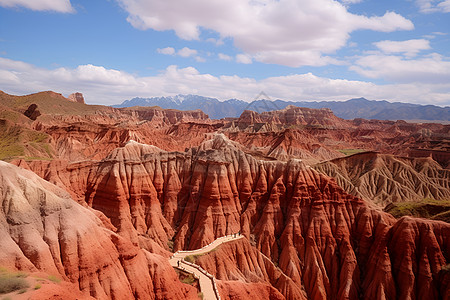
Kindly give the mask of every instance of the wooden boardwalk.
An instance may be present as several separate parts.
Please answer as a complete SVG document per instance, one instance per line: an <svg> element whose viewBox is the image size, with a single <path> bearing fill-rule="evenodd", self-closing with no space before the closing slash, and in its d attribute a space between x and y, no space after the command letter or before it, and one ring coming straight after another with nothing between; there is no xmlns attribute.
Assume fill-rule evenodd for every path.
<svg viewBox="0 0 450 300"><path fill-rule="evenodd" d="M189 273L199 280L200 289L203 294L203 300L220 300L220 296L217 287L215 277L196 264L190 263L184 260L185 257L191 255L199 255L204 254L214 249L220 245L232 241L237 240L244 237L243 235L236 234L234 235L230 235L218 238L208 245L204 246L203 248L194 250L186 251L178 251L172 255L172 256L169 260L170 264L174 267Z"/></svg>

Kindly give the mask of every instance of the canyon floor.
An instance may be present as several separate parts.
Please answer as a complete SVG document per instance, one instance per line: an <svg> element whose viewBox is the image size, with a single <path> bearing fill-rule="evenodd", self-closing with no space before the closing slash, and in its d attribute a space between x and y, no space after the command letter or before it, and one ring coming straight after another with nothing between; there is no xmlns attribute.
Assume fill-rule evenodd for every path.
<svg viewBox="0 0 450 300"><path fill-rule="evenodd" d="M450 125L427 123L337 118L330 109L310 109L289 106L282 110L262 113L245 110L239 118L213 120L201 111L164 110L158 107L116 108L84 104L81 98L68 99L57 93L45 92L24 96L15 96L0 92L0 250L0 299L200 299L328 299L450 299Z"/></svg>

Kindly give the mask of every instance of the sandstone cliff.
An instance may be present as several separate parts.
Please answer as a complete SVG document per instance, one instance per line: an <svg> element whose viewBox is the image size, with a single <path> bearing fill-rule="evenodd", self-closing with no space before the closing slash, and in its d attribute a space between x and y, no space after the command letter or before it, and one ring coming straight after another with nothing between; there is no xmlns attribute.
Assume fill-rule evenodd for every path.
<svg viewBox="0 0 450 300"><path fill-rule="evenodd" d="M33 272L39 271L56 276L76 284L80 290L98 299L129 299L135 297L141 299L164 299L168 297L180 299L197 299L196 290L180 282L166 259L133 246L130 242L104 227L102 222L94 213L71 200L66 192L43 180L31 172L0 161L0 197L2 205L0 216L0 265L7 268Z"/></svg>
<svg viewBox="0 0 450 300"><path fill-rule="evenodd" d="M85 197L88 205L103 212L111 221L121 236L144 248L153 249L150 240L169 250L172 243L174 250L199 248L224 235L241 231L253 244L225 245L215 252L212 260L199 261L209 270L225 280L236 280L273 286L288 299L361 299L395 299L400 296L413 298L428 297L435 298L446 297L449 283L439 279L441 269L449 263L450 224L407 218L397 221L390 215L371 208L366 202L345 192L335 181L304 165L301 161L275 162L257 160L242 151L223 135L217 135L197 148L184 153L163 151L155 147L133 142L115 150L105 159L95 165L88 176ZM233 293L229 285L223 284L228 293ZM252 288L247 285L238 289Z"/></svg>

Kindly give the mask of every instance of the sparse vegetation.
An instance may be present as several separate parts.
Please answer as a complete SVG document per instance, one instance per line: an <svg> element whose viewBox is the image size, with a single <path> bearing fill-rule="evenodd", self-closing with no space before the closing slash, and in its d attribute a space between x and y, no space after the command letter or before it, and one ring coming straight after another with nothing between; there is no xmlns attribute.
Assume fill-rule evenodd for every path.
<svg viewBox="0 0 450 300"><path fill-rule="evenodd" d="M182 282L186 284L193 285L195 286L195 282L196 284L198 281L192 274L185 272L181 270L175 269L176 273L177 273L180 280Z"/></svg>
<svg viewBox="0 0 450 300"><path fill-rule="evenodd" d="M418 202L402 202L392 203L386 206L384 210L385 211L393 215L394 217L399 218L405 216L410 216L426 218L444 221L450 223L450 200L446 200L440 201L432 199L425 199Z"/></svg>
<svg viewBox="0 0 450 300"><path fill-rule="evenodd" d="M188 275L184 278L181 281L186 284L192 285L196 280L193 276L194 275L190 274Z"/></svg>
<svg viewBox="0 0 450 300"><path fill-rule="evenodd" d="M60 283L61 281L61 279L53 275L49 275L48 277L48 281L49 280L55 283Z"/></svg>
<svg viewBox="0 0 450 300"><path fill-rule="evenodd" d="M367 151L363 149L343 149L341 150L337 150L347 156L363 152Z"/></svg>
<svg viewBox="0 0 450 300"><path fill-rule="evenodd" d="M183 259L186 261L190 263L195 263L196 259L194 255L191 255L187 256Z"/></svg>
<svg viewBox="0 0 450 300"><path fill-rule="evenodd" d="M9 293L15 291L21 290L28 288L29 286L28 282L25 279L28 275L22 272L11 272L3 268L0 271L0 294L4 294Z"/></svg>
<svg viewBox="0 0 450 300"><path fill-rule="evenodd" d="M37 283L34 287L35 290L37 290L41 288L43 286L39 283Z"/></svg>
<svg viewBox="0 0 450 300"><path fill-rule="evenodd" d="M443 272L448 274L449 272L450 274L450 264L448 264L442 267L440 272Z"/></svg>
<svg viewBox="0 0 450 300"><path fill-rule="evenodd" d="M199 292L198 295L199 298L203 300L204 296L202 292Z"/></svg>
<svg viewBox="0 0 450 300"><path fill-rule="evenodd" d="M173 252L174 242L171 240L167 242L167 243L169 250Z"/></svg>
<svg viewBox="0 0 450 300"><path fill-rule="evenodd" d="M41 153L48 158L52 157L52 152L49 143L50 137L46 133L35 131L0 118L0 160L10 160L19 157L24 157L28 154Z"/></svg>
<svg viewBox="0 0 450 300"><path fill-rule="evenodd" d="M197 259L202 256L207 254L212 253L218 250L221 246L221 244L213 249L207 252L200 254L190 255L185 257L184 260L191 263L196 263Z"/></svg>

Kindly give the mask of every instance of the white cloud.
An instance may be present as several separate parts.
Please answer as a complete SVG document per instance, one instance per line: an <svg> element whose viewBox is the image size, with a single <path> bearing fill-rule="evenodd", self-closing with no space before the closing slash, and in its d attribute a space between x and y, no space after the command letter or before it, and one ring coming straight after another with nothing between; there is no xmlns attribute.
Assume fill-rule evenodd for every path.
<svg viewBox="0 0 450 300"><path fill-rule="evenodd" d="M252 59L251 56L250 56L246 54L237 54L236 57L236 62L239 63L246 64L250 64L252 63Z"/></svg>
<svg viewBox="0 0 450 300"><path fill-rule="evenodd" d="M67 95L75 91L82 91L88 104L115 104L137 96L144 97L183 94L196 94L214 97L224 100L234 98L251 101L262 89L272 97L289 100L345 100L355 97L365 97L371 99L384 99L392 101L404 101L425 104L450 105L450 80L443 80L437 83L411 83L382 85L366 82L324 78L316 76L310 73L276 77L271 77L260 80L236 76L214 76L210 74L203 74L194 68L179 68L175 66L170 66L159 74L155 76L141 77L125 72L92 65L81 65L74 69L64 68L50 69L43 69L29 64L0 57L0 85L5 92L13 94L25 94L48 90L52 90ZM450 70L447 64L441 67Z"/></svg>
<svg viewBox="0 0 450 300"><path fill-rule="evenodd" d="M220 46L224 44L224 41L221 39L208 38L207 40L206 38L206 41L214 44L217 46Z"/></svg>
<svg viewBox="0 0 450 300"><path fill-rule="evenodd" d="M414 59L409 59L398 56L391 55L377 54L370 55L357 59L356 64L349 69L355 71L364 76L371 78L381 78L393 81L393 82L412 83L422 83L439 84L450 83L450 61L444 59L441 55L434 53L422 58Z"/></svg>
<svg viewBox="0 0 450 300"><path fill-rule="evenodd" d="M425 13L443 12L446 13L450 12L450 0L441 1L433 0L416 0L416 4L419 8L420 12Z"/></svg>
<svg viewBox="0 0 450 300"><path fill-rule="evenodd" d="M172 47L168 47L164 48L158 48L157 51L158 53L166 55L177 55L185 58L194 56L195 60L198 62L204 62L207 60L206 59L202 57L197 55L198 51L194 49L191 49L187 47L182 48L177 51Z"/></svg>
<svg viewBox="0 0 450 300"><path fill-rule="evenodd" d="M231 56L221 53L219 53L218 56L220 60L231 61L233 58Z"/></svg>
<svg viewBox="0 0 450 300"><path fill-rule="evenodd" d="M442 12L446 12L446 13L450 12L450 0L446 0L441 2L437 5L438 9L442 11Z"/></svg>
<svg viewBox="0 0 450 300"><path fill-rule="evenodd" d="M176 53L180 56L184 57L188 57L196 55L198 52L197 50L188 48L189 47L185 47L181 49Z"/></svg>
<svg viewBox="0 0 450 300"><path fill-rule="evenodd" d="M202 57L198 56L196 56L195 59L197 62L202 62L200 63L206 62L206 59Z"/></svg>
<svg viewBox="0 0 450 300"><path fill-rule="evenodd" d="M315 66L328 64L333 62L326 56L345 46L352 31L364 29L388 32L399 30L412 30L414 26L412 22L393 12L387 12L382 16L368 17L350 13L341 2L330 0L258 0L234 0L222 1L200 0L117 0L129 14L128 21L138 29L152 29L160 31L173 30L180 38L188 40L198 40L202 29L215 31L220 36L220 40L231 38L235 46L258 61L269 63L274 63L297 67L304 65L311 65Z"/></svg>
<svg viewBox="0 0 450 300"><path fill-rule="evenodd" d="M158 53L166 55L174 55L175 53L175 49L172 47L167 47L165 48L158 48L157 51Z"/></svg>
<svg viewBox="0 0 450 300"><path fill-rule="evenodd" d="M375 46L385 53L389 54L394 53L404 53L406 56L411 57L416 56L420 51L425 50L431 49L430 42L424 39L411 39L413 40L399 41L394 41L386 40L374 43Z"/></svg>
<svg viewBox="0 0 450 300"><path fill-rule="evenodd" d="M37 11L54 11L64 13L71 13L76 11L72 6L69 0L10 0L0 0L0 6L5 7L25 7L25 8Z"/></svg>

